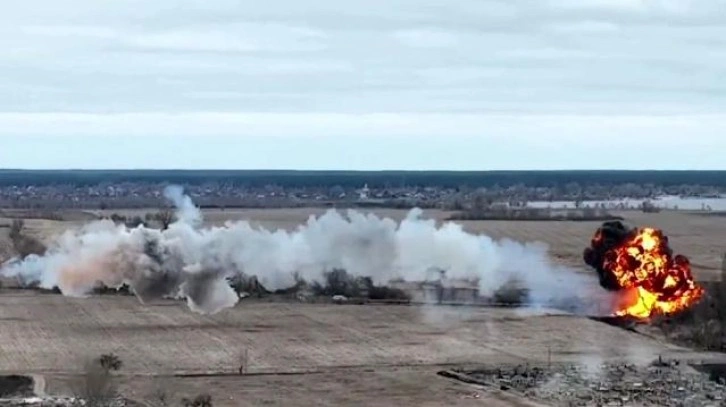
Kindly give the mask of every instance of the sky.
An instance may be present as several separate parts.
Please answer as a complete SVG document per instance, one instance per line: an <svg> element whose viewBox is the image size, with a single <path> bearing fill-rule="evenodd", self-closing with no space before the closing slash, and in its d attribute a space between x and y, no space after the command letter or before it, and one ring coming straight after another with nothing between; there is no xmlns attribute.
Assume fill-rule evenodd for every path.
<svg viewBox="0 0 726 407"><path fill-rule="evenodd" d="M140 168L416 170L583 169L726 169L726 0L314 0L25 0L4 4L0 20L0 168Z"/></svg>

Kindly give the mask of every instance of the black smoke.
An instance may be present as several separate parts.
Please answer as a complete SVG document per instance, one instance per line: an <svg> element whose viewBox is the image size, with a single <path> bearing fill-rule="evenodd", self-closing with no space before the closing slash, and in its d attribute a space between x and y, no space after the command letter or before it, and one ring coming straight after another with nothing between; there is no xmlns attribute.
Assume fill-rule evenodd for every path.
<svg viewBox="0 0 726 407"><path fill-rule="evenodd" d="M614 254L614 249L622 245L634 236L637 232L637 228L631 228L619 221L609 221L604 223L597 229L589 247L585 248L583 255L585 263L595 269L598 275L600 285L607 290L614 291L622 289L614 274L605 267L606 263Z"/></svg>

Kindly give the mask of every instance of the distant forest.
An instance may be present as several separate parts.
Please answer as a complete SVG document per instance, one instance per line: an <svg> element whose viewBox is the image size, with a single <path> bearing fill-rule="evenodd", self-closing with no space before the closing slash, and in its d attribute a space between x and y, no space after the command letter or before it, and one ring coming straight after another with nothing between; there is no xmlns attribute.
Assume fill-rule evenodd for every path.
<svg viewBox="0 0 726 407"><path fill-rule="evenodd" d="M726 188L726 171L593 171L589 170L569 171L475 171L468 172L450 171L306 171L280 170L16 170L0 170L0 186L95 185L104 183L115 184L127 182L136 183L170 183L192 185L212 183L251 187L261 187L267 185L275 185L283 187L329 187L336 186L355 188L367 183L371 188L388 187L422 187L431 186L452 188L461 187L483 187L523 185L530 187L555 187L575 183L582 185L601 185L605 186L629 184L645 185L649 184L665 187L683 185L695 185Z"/></svg>

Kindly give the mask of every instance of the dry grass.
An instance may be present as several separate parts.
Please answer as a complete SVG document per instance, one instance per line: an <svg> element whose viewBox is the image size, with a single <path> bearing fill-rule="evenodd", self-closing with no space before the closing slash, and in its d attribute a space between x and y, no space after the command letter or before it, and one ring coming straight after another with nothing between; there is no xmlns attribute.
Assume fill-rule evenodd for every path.
<svg viewBox="0 0 726 407"><path fill-rule="evenodd" d="M78 299L29 293L0 294L0 320L5 321L0 332L0 366L8 371L45 374L49 393L73 391L77 394L111 394L115 389L126 397L139 400L150 398L154 381L146 375L180 373L224 373L222 377L168 378L165 400L177 406L180 400L208 392L217 406L259 405L263 404L311 406L316 405L473 405L462 398L463 389L435 376L437 366L466 364L541 362L551 356L553 361L574 361L594 352L606 358L628 358L630 346L655 355L669 352L667 346L644 337L591 320L567 316L526 314L520 310L448 307L324 305L247 303L210 317L192 313L181 303L167 301L144 307L133 298L109 296ZM120 357L125 364L110 386L95 382L76 362L78 355L101 354L111 351ZM249 348L248 374L238 375L240 353ZM81 391L69 385L80 381L92 390ZM308 374L278 376L273 374L308 372Z"/></svg>
<svg viewBox="0 0 726 407"><path fill-rule="evenodd" d="M549 346L554 353L589 352L593 343L613 355L623 354L622 343L639 342L641 346L662 349L660 345L593 321L563 316L539 317L520 315L516 311L476 308L398 306L315 305L250 302L212 316L199 315L189 311L183 303L166 301L157 305L143 306L133 297L100 296L80 299L24 292L0 295L0 320L5 321L0 334L0 367L13 372L78 372L77 360L84 355L112 352L124 360L123 373L184 372L192 373L221 372L238 374L240 353L249 348L248 373L304 371L342 366L461 363L507 358L513 351L521 358L542 358ZM591 339L569 337L571 332L588 332L593 334Z"/></svg>
<svg viewBox="0 0 726 407"><path fill-rule="evenodd" d="M131 376L119 377L119 390L125 395L135 400L143 400L148 407L180 407L181 398L192 399L204 392L211 393L215 407L293 406L298 407L383 406L412 407L523 407L532 405L517 401L513 402L459 382L444 379L436 375L437 368L380 367L376 368L353 368L306 375L226 376L222 377L183 377L169 378L165 383L168 404L159 404L149 397L155 381L147 377ZM51 382L50 392L64 392L66 378L59 377Z"/></svg>

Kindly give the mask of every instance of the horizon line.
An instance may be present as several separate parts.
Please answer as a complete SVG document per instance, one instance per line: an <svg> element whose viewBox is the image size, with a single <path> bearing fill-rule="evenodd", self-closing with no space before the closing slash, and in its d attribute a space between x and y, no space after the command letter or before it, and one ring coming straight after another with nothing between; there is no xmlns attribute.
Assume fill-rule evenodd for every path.
<svg viewBox="0 0 726 407"><path fill-rule="evenodd" d="M453 170L431 169L373 169L369 170L353 169L294 169L290 168L256 169L241 169L230 168L226 169L212 168L197 168L193 169L177 168L4 168L0 168L0 172L12 171L23 172L61 172L66 171L105 172L116 171L120 172L143 171L153 172L158 171L197 172L201 171L208 172L311 172L322 173L326 172L369 173L395 172L402 173L421 173L428 172L451 173L482 173L525 172L726 172L726 169L627 169L621 168L617 169L503 169L481 170Z"/></svg>

